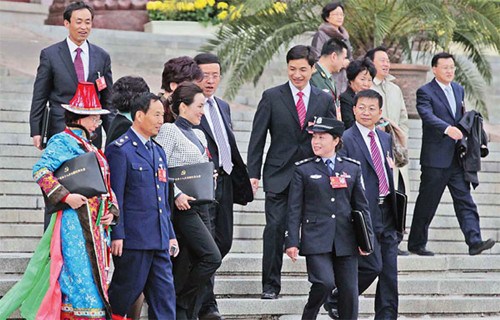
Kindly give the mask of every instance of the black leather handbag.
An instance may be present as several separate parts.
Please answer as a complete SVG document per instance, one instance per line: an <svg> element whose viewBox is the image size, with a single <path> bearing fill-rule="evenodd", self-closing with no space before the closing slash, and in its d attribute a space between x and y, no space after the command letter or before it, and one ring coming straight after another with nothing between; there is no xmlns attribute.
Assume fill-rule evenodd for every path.
<svg viewBox="0 0 500 320"><path fill-rule="evenodd" d="M100 167L98 160L94 152L88 152L65 162L54 172L54 176L58 179L59 183L65 187L71 193L77 193L89 198L108 193ZM45 213L52 213L69 208L68 204L60 202L54 205L49 202L45 194L44 195L46 206Z"/></svg>

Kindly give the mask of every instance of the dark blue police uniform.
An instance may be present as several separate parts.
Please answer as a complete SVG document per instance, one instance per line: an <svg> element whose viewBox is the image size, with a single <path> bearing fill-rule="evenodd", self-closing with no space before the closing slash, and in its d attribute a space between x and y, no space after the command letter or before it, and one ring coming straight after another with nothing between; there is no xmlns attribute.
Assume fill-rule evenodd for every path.
<svg viewBox="0 0 500 320"><path fill-rule="evenodd" d="M123 253L121 257L114 256L115 269L109 291L109 295L113 314L124 316L138 297L143 291L149 307L148 312L148 319L175 319L175 292L172 273L172 266L169 253L169 241L175 237L170 218L170 209L168 203L168 178L166 174L167 165L164 151L156 142L152 142L152 152L146 148L144 144L131 128L127 132L108 146L105 153L110 166L111 178L111 185L116 195L121 212L120 221L113 229L112 240L123 239Z"/></svg>
<svg viewBox="0 0 500 320"><path fill-rule="evenodd" d="M369 231L373 235L368 205L364 192L361 170L358 162L349 158L336 156L333 171L333 177L341 177L345 179L346 187L333 188L330 183L330 173L322 158L316 157L297 162L297 166L291 182L288 202L289 206L287 228L285 240L286 248L299 247L299 254L305 256L309 281L312 283L308 301L303 312L302 319L315 319L321 306L336 284L339 292L339 311L341 319L356 319L358 315L358 277L357 273L358 261L358 246L352 221L351 210L358 210L363 213L367 222Z"/></svg>

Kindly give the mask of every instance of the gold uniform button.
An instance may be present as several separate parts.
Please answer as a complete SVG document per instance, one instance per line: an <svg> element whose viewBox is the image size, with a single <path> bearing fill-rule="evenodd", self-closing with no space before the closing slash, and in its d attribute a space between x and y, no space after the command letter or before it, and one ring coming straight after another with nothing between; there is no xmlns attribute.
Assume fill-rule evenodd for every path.
<svg viewBox="0 0 500 320"><path fill-rule="evenodd" d="M334 218L336 217L335 214L332 214L331 217Z"/></svg>

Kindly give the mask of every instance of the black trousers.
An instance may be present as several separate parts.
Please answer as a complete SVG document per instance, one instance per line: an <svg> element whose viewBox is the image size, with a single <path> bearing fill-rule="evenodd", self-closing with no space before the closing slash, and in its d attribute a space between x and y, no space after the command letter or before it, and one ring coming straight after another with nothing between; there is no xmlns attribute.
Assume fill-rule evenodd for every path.
<svg viewBox="0 0 500 320"><path fill-rule="evenodd" d="M302 319L307 320L316 319L320 308L334 288L336 283L338 290L338 308L340 319L357 319L358 315L359 302L358 297L358 275L357 271L358 265L358 259L356 255L338 257L333 253L326 253L322 254L306 255L306 262L309 282L313 283L309 293L308 301L303 310Z"/></svg>
<svg viewBox="0 0 500 320"><path fill-rule="evenodd" d="M265 205L266 225L263 234L263 251L262 280L263 292L273 292L279 295L281 288L281 270L283 261L284 243L284 236L287 220L286 222L288 202L288 188L283 192L278 194L270 192L266 192L265 199Z"/></svg>
<svg viewBox="0 0 500 320"><path fill-rule="evenodd" d="M121 316L125 316L139 296L143 291L148 307L148 319L175 319L175 290L171 271L172 266L168 250L134 250L124 249L121 257L115 256L113 258L115 269L109 289L109 299L113 313Z"/></svg>
<svg viewBox="0 0 500 320"><path fill-rule="evenodd" d="M221 256L216 244L209 230L203 221L201 216L206 215L206 206L192 206L191 210L184 211L174 210L173 223L177 236L180 248L180 253L174 260L174 276L176 288L177 302L177 319L196 319L202 303L202 292L203 286L213 275L219 267L221 263Z"/></svg>
<svg viewBox="0 0 500 320"><path fill-rule="evenodd" d="M419 190L419 194L416 201L411 228L408 240L408 250L416 250L425 248L428 240L428 228L435 214L445 188L447 186L452 196L454 209L466 242L470 246L476 244L482 241L480 231L479 217L476 204L474 202L470 190L470 184L465 181L463 168L461 168L455 157L450 167L445 169L426 167L421 167L421 180Z"/></svg>
<svg viewBox="0 0 500 320"><path fill-rule="evenodd" d="M216 183L217 183L215 197L218 202L210 207L208 213L208 218L205 222L211 233L220 252L222 258L224 258L229 252L231 248L233 239L233 226L234 222L233 209L233 189L232 180L230 176L224 173L218 175ZM212 276L206 283L202 291L202 306L200 310L200 316L208 312L218 311L217 305L214 292L214 276Z"/></svg>

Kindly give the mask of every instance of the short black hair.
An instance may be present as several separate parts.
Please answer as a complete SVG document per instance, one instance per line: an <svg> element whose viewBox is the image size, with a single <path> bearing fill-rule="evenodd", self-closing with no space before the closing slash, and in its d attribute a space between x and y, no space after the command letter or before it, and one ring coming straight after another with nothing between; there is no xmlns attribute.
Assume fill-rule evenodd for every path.
<svg viewBox="0 0 500 320"><path fill-rule="evenodd" d="M376 69L373 63L370 59L366 58L362 58L362 59L355 60L351 62L350 63L346 69L346 75L349 82L350 82L354 81L357 76L362 72L367 71L373 79L376 75Z"/></svg>
<svg viewBox="0 0 500 320"><path fill-rule="evenodd" d="M133 99L132 100L130 105L131 111L131 116L133 120L135 120L135 116L138 111L143 111L141 112L147 113L150 107L152 101L158 101L160 98L156 95L153 93L149 92L145 92L140 94Z"/></svg>
<svg viewBox="0 0 500 320"><path fill-rule="evenodd" d="M341 54L343 49L349 50L348 49L347 44L342 40L338 38L334 37L333 37L324 43L324 44L321 51L321 56L326 56L330 55L334 52L338 54L337 55Z"/></svg>
<svg viewBox="0 0 500 320"><path fill-rule="evenodd" d="M344 10L344 9L343 5L339 2L333 2L326 4L322 9L321 18L326 22L328 17L329 17L331 11L333 11L339 7L343 8L342 9L343 12Z"/></svg>
<svg viewBox="0 0 500 320"><path fill-rule="evenodd" d="M172 92L173 91L169 84L174 83L180 84L185 81L201 81L203 78L203 73L196 61L190 57L186 56L181 56L169 60L164 64L164 68L162 74L162 84L161 88L168 92Z"/></svg>
<svg viewBox="0 0 500 320"><path fill-rule="evenodd" d="M441 52L433 56L433 57L431 61L431 65L432 67L436 67L439 59L447 59L451 58L455 63L455 59L453 55L449 53L445 52Z"/></svg>
<svg viewBox="0 0 500 320"><path fill-rule="evenodd" d="M378 47L368 50L365 55L365 58L368 58L373 61L374 59L375 53L379 51L383 51L383 52L387 53L387 48L383 46L378 46Z"/></svg>
<svg viewBox="0 0 500 320"><path fill-rule="evenodd" d="M306 59L308 63L311 67L315 65L316 59L317 61L314 51L311 46L299 45L292 47L287 53L286 57L286 61L288 64L291 60L295 60Z"/></svg>
<svg viewBox="0 0 500 320"><path fill-rule="evenodd" d="M72 14L72 12L78 10L84 9L88 9L90 11L92 20L93 20L94 16L94 11L92 7L88 4L82 1L78 1L76 2L70 3L65 9L63 13L63 19L69 22L72 22L70 21Z"/></svg>
<svg viewBox="0 0 500 320"><path fill-rule="evenodd" d="M357 93L354 98L354 106L356 106L358 102L359 98L367 98L376 99L378 100L380 109L382 108L383 104L383 99L381 95L376 91L371 89L367 89L369 90L363 90Z"/></svg>
<svg viewBox="0 0 500 320"><path fill-rule="evenodd" d="M142 77L130 76L124 76L119 79L113 84L112 91L111 102L113 106L121 112L130 112L131 108L131 102L134 98L142 93L149 92L150 89L146 82Z"/></svg>
<svg viewBox="0 0 500 320"><path fill-rule="evenodd" d="M194 57L194 60L198 66L206 64L218 64L221 69L221 74L222 72L222 70L220 61L217 55L210 53L200 53Z"/></svg>
<svg viewBox="0 0 500 320"><path fill-rule="evenodd" d="M193 103L196 94L203 94L203 90L197 85L191 82L185 82L180 84L172 94L172 95L167 98L166 103L167 101L167 106L171 109L174 114L179 115L180 104L183 103L189 106L189 105Z"/></svg>

